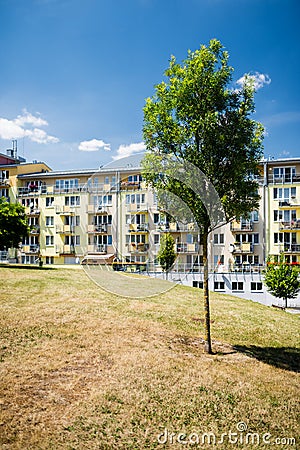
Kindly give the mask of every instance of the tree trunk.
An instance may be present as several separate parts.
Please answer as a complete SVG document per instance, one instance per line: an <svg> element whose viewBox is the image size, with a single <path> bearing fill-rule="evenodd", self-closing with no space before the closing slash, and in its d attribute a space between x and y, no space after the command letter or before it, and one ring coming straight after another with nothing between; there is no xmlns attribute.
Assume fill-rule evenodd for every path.
<svg viewBox="0 0 300 450"><path fill-rule="evenodd" d="M210 309L209 300L208 277L208 233L204 231L203 236L203 254L204 276L204 281L203 285L204 291L204 316L205 336L205 340L204 351L209 354L212 354L211 338L210 327Z"/></svg>

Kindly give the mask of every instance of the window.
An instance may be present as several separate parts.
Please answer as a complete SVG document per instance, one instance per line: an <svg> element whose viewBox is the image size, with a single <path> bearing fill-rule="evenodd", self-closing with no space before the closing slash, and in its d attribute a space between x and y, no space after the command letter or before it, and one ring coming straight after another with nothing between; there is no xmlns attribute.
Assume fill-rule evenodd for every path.
<svg viewBox="0 0 300 450"><path fill-rule="evenodd" d="M203 289L203 281L195 281L194 279L193 283L193 287Z"/></svg>
<svg viewBox="0 0 300 450"><path fill-rule="evenodd" d="M222 290L222 291L225 290L225 282L221 281L215 281L214 284L214 289L215 291Z"/></svg>
<svg viewBox="0 0 300 450"><path fill-rule="evenodd" d="M222 233L220 234L214 234L214 244L224 244L224 234Z"/></svg>
<svg viewBox="0 0 300 450"><path fill-rule="evenodd" d="M279 179L279 181L286 182L291 182L296 173L296 168L294 167L275 167L273 170L273 176L275 180L275 181Z"/></svg>
<svg viewBox="0 0 300 450"><path fill-rule="evenodd" d="M75 216L75 226L80 226L80 216Z"/></svg>
<svg viewBox="0 0 300 450"><path fill-rule="evenodd" d="M274 215L274 222L284 221L285 222L295 221L296 219L296 210L275 210L273 211Z"/></svg>
<svg viewBox="0 0 300 450"><path fill-rule="evenodd" d="M262 291L262 282L251 282L251 291Z"/></svg>
<svg viewBox="0 0 300 450"><path fill-rule="evenodd" d="M109 182L109 177L107 176L105 176L104 180L104 184L109 184L110 180Z"/></svg>
<svg viewBox="0 0 300 450"><path fill-rule="evenodd" d="M255 244L259 244L259 233L254 233L253 236L253 243Z"/></svg>
<svg viewBox="0 0 300 450"><path fill-rule="evenodd" d="M160 220L160 216L159 213L154 213L153 220L154 224L158 224Z"/></svg>
<svg viewBox="0 0 300 450"><path fill-rule="evenodd" d="M243 282L232 282L232 291L243 291L244 289Z"/></svg>
<svg viewBox="0 0 300 450"><path fill-rule="evenodd" d="M46 216L46 225L47 227L54 226L54 217L52 216Z"/></svg>
<svg viewBox="0 0 300 450"><path fill-rule="evenodd" d="M52 256L46 256L46 263L47 265L51 264L54 264L54 257Z"/></svg>
<svg viewBox="0 0 300 450"><path fill-rule="evenodd" d="M76 235L75 238L75 246L80 246L80 235Z"/></svg>
<svg viewBox="0 0 300 450"><path fill-rule="evenodd" d="M139 204L141 203L145 203L145 194L126 194L126 204L135 203Z"/></svg>
<svg viewBox="0 0 300 450"><path fill-rule="evenodd" d="M154 234L154 244L159 244L160 242L160 235L158 234Z"/></svg>
<svg viewBox="0 0 300 450"><path fill-rule="evenodd" d="M65 205L68 206L80 206L80 196L72 196L68 197L65 197Z"/></svg>
<svg viewBox="0 0 300 450"><path fill-rule="evenodd" d="M251 213L252 217L252 221L254 222L258 222L259 220L259 214L257 210L256 210Z"/></svg>
<svg viewBox="0 0 300 450"><path fill-rule="evenodd" d="M48 235L46 235L46 246L53 246L54 244L54 236Z"/></svg>
<svg viewBox="0 0 300 450"><path fill-rule="evenodd" d="M46 197L46 207L52 207L54 202L54 197Z"/></svg>
<svg viewBox="0 0 300 450"><path fill-rule="evenodd" d="M296 187L292 187L290 188L273 188L273 196L274 200L288 201L292 198L295 198L296 196Z"/></svg>

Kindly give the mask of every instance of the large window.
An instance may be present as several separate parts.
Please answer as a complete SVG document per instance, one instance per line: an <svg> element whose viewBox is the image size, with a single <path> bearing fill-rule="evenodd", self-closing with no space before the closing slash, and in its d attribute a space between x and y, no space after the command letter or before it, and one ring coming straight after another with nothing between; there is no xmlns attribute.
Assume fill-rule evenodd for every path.
<svg viewBox="0 0 300 450"><path fill-rule="evenodd" d="M296 210L274 210L274 222L284 221L285 222L296 221Z"/></svg>
<svg viewBox="0 0 300 450"><path fill-rule="evenodd" d="M145 203L145 194L126 194L126 204L134 203L141 204Z"/></svg>
<svg viewBox="0 0 300 450"><path fill-rule="evenodd" d="M294 167L275 167L273 170L273 176L275 183L276 181L283 182L291 182L293 178L296 174L296 168Z"/></svg>
<svg viewBox="0 0 300 450"><path fill-rule="evenodd" d="M232 291L243 291L244 289L244 283L242 282L232 282Z"/></svg>
<svg viewBox="0 0 300 450"><path fill-rule="evenodd" d="M273 196L274 200L289 201L291 200L289 199L296 197L296 187L292 187L290 188L273 188Z"/></svg>
<svg viewBox="0 0 300 450"><path fill-rule="evenodd" d="M80 196L69 196L65 197L65 205L68 206L80 206Z"/></svg>

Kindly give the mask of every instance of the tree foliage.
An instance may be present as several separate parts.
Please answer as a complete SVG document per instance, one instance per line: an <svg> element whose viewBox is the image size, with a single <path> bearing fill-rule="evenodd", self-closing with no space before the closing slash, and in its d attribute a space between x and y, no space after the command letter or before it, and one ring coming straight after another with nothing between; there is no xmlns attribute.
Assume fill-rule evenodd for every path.
<svg viewBox="0 0 300 450"><path fill-rule="evenodd" d="M173 238L170 233L161 234L160 247L157 258L163 270L163 271L167 272L170 270L174 263L176 259L177 255L175 251L175 242Z"/></svg>
<svg viewBox="0 0 300 450"><path fill-rule="evenodd" d="M284 254L283 256L282 254L279 261L275 261L275 259L270 257L268 258L267 265L264 276L264 282L269 292L276 297L284 299L284 306L287 307L287 303L288 299L295 298L300 290L299 269L298 267L289 264L285 262Z"/></svg>
<svg viewBox="0 0 300 450"><path fill-rule="evenodd" d="M26 216L24 207L18 203L8 203L4 197L0 199L0 249L13 247L17 247L24 237L28 236L30 229L28 225L28 221Z"/></svg>
<svg viewBox="0 0 300 450"><path fill-rule="evenodd" d="M226 221L247 214L259 205L258 186L254 176L258 173L258 162L262 155L263 126L251 118L254 111L254 88L251 77L246 77L243 86L235 90L231 84L233 69L228 63L229 55L218 40L212 39L207 47L202 45L199 50L189 52L186 60L181 64L177 63L175 57L171 57L169 67L165 72L166 79L155 87L155 92L152 98L147 98L144 110L144 125L143 130L147 151L143 164L143 176L151 187L170 192L180 198L187 206L192 213L203 237L204 291L206 335L206 350L211 354L207 257L207 241L209 232L217 225L212 222L209 210L213 208L215 201L204 201L202 196L210 197L205 193L213 186L223 209ZM172 170L164 170L166 160L182 164L185 177L184 183L177 175L172 177ZM199 181L198 170L205 176L200 180L198 189L193 189L193 182ZM184 169L187 162L189 169ZM193 165L197 170L190 170Z"/></svg>

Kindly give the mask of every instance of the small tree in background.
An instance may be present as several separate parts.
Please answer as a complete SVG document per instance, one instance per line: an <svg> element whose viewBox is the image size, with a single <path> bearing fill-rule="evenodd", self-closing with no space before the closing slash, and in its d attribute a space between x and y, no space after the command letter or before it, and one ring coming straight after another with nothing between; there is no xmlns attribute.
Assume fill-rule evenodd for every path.
<svg viewBox="0 0 300 450"><path fill-rule="evenodd" d="M283 256L282 254L279 261L275 261L275 258L269 258L267 262L267 268L265 271L264 282L269 292L276 297L284 299L284 307L287 308L288 304L287 305L288 299L295 298L300 290L299 271L298 267L291 265L285 262L284 254Z"/></svg>
<svg viewBox="0 0 300 450"><path fill-rule="evenodd" d="M6 198L2 197L0 200L0 249L9 248L17 248L24 237L29 236L30 229L27 218L25 214L25 208L21 204L17 203L16 204L7 202Z"/></svg>
<svg viewBox="0 0 300 450"><path fill-rule="evenodd" d="M170 270L174 263L176 259L177 255L175 251L175 242L172 236L168 233L161 235L160 249L157 258L163 271L166 273L166 279L168 276L168 271Z"/></svg>

